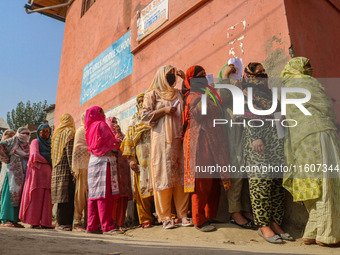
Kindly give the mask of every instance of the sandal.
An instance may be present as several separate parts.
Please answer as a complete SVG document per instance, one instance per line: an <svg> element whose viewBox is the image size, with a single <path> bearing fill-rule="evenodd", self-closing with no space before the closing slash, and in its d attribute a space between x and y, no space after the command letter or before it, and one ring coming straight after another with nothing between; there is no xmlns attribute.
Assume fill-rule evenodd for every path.
<svg viewBox="0 0 340 255"><path fill-rule="evenodd" d="M215 227L209 224L211 223L207 222L205 223L200 226L196 226L194 227L202 232L210 232L218 230L215 228L217 227Z"/></svg>
<svg viewBox="0 0 340 255"><path fill-rule="evenodd" d="M65 231L72 231L72 229L70 225L60 225L56 227L56 230Z"/></svg>
<svg viewBox="0 0 340 255"><path fill-rule="evenodd" d="M336 243L331 243L329 244L317 241L315 241L316 244L323 247L339 247L340 246L340 242Z"/></svg>
<svg viewBox="0 0 340 255"><path fill-rule="evenodd" d="M231 215L230 218L230 223L234 224L240 227L247 229L253 229L254 227L253 221L249 220L248 221L248 222L244 224L240 224L236 222L237 221L233 219Z"/></svg>
<svg viewBox="0 0 340 255"><path fill-rule="evenodd" d="M270 243L275 244L282 244L283 242L282 238L278 235L275 235L271 237L265 237L262 232L260 228L258 230L258 235L262 237L265 240Z"/></svg>
<svg viewBox="0 0 340 255"><path fill-rule="evenodd" d="M152 226L152 225L150 221L147 221L143 223L141 227L144 229L147 228L151 228Z"/></svg>
<svg viewBox="0 0 340 255"><path fill-rule="evenodd" d="M72 231L79 232L86 232L86 231L83 227L78 225L79 226L74 226Z"/></svg>
<svg viewBox="0 0 340 255"><path fill-rule="evenodd" d="M13 225L15 224L9 221L7 222L2 224L2 227L10 227L14 228L17 226Z"/></svg>
<svg viewBox="0 0 340 255"><path fill-rule="evenodd" d="M33 229L41 229L43 228L39 225L31 225L30 228Z"/></svg>
<svg viewBox="0 0 340 255"><path fill-rule="evenodd" d="M98 229L97 230L91 231L86 231L86 233L91 234L102 234L103 233L102 230Z"/></svg>
<svg viewBox="0 0 340 255"><path fill-rule="evenodd" d="M167 220L163 222L163 228L166 229L171 229L176 228L176 227L173 220Z"/></svg>
<svg viewBox="0 0 340 255"><path fill-rule="evenodd" d="M314 239L309 239L303 238L303 241L305 245L309 245L316 244L316 240Z"/></svg>
<svg viewBox="0 0 340 255"><path fill-rule="evenodd" d="M18 223L13 223L15 228L26 228L24 226Z"/></svg>
<svg viewBox="0 0 340 255"><path fill-rule="evenodd" d="M178 226L189 227L189 226L193 226L192 219L187 217L183 217L185 218L182 218L180 223L178 223ZM185 220L184 222L182 221Z"/></svg>
<svg viewBox="0 0 340 255"><path fill-rule="evenodd" d="M277 234L283 239L281 240L291 241L295 241L295 239L288 233L285 233L281 234Z"/></svg>
<svg viewBox="0 0 340 255"><path fill-rule="evenodd" d="M104 235L110 235L123 234L123 232L118 229L114 229L106 232L103 232Z"/></svg>

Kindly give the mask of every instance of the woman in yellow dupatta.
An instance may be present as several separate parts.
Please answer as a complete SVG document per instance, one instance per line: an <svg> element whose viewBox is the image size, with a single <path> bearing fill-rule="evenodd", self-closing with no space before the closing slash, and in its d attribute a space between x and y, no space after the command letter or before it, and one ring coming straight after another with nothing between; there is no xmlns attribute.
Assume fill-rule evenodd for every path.
<svg viewBox="0 0 340 255"><path fill-rule="evenodd" d="M150 164L150 131L151 127L141 122L141 111L144 97L144 93L137 96L137 111L133 116L129 124L128 129L120 148L123 153L123 156L127 158L130 163L130 167L134 172L133 184L134 192L134 201L135 199L140 224L145 228L151 227L153 219L153 216L151 211L153 199L153 191Z"/></svg>
<svg viewBox="0 0 340 255"><path fill-rule="evenodd" d="M75 186L71 172L72 164L72 157L75 129L75 125L73 117L69 114L63 114L60 120L60 124L54 133L52 141L52 167L53 165L52 174L51 192L53 204L58 204L57 215L57 224L56 229L70 231L72 227L74 208L74 198Z"/></svg>
<svg viewBox="0 0 340 255"><path fill-rule="evenodd" d="M311 99L303 106L313 115L304 115L298 108L293 105L287 105L287 111L286 118L289 124L289 118L298 122L297 126L286 129L285 142L285 156L287 165L296 166L296 171L285 173L284 177L283 186L292 194L294 202L303 202L309 214L309 218L303 236L305 244L336 245L340 243L340 179L339 170L333 170L340 167L340 146L335 123L335 114L331 103L325 94L323 86L312 76L313 69L312 69L308 59L304 57L297 57L289 61L280 76L285 87L304 88L308 90L311 94ZM298 98L302 94L294 93L289 93L287 98ZM290 122L289 127L295 124Z"/></svg>

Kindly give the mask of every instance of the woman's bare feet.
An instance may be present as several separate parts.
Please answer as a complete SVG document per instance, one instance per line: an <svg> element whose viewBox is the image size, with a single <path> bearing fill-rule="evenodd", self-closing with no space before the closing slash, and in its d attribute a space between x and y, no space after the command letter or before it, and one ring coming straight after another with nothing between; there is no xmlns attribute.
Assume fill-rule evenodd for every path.
<svg viewBox="0 0 340 255"><path fill-rule="evenodd" d="M271 229L276 233L278 234L282 234L287 233L275 222L271 222L270 225Z"/></svg>
<svg viewBox="0 0 340 255"><path fill-rule="evenodd" d="M260 227L260 229L264 237L272 237L276 235L273 230L272 230L270 226L263 226L265 227Z"/></svg>
<svg viewBox="0 0 340 255"><path fill-rule="evenodd" d="M253 213L247 212L243 212L243 216L250 220L254 220L254 218L252 214Z"/></svg>

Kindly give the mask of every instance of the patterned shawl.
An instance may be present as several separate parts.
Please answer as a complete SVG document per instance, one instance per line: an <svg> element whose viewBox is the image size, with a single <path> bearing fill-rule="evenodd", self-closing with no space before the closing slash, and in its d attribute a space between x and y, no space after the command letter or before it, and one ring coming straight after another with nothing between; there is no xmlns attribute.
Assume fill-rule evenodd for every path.
<svg viewBox="0 0 340 255"><path fill-rule="evenodd" d="M309 164L321 164L323 160L321 153L313 158L314 162L296 162L297 155L301 155L300 146L304 144L304 140L313 137L312 135L324 131L336 133L335 118L335 113L331 103L325 93L323 87L316 79L311 76L311 70L303 68L310 61L306 58L302 57L297 57L288 62L281 74L281 79L285 87L304 88L310 91L311 95L311 99L302 105L313 115L306 116L295 106L291 104L287 105L287 110L286 119L295 119L298 123L298 127L288 128L285 137L285 152L286 164L293 165L304 163ZM294 201L303 201L318 198L322 192L322 186L321 175L315 173L312 177L310 172L306 173L297 171L296 173L292 172L284 173L283 186L293 195ZM300 98L302 94L296 93L288 93L287 97L294 99ZM317 141L314 141L312 150L320 146L320 136L318 136ZM302 191L304 187L308 187L309 190L314 189L317 191L312 194L307 191ZM293 126L295 124L288 121L289 125Z"/></svg>
<svg viewBox="0 0 340 255"><path fill-rule="evenodd" d="M252 66L260 63L249 63L247 67L245 67L244 72L242 83L242 88L244 96L245 102L244 101L245 107L245 114L242 116L238 116L238 118L247 119L263 119L261 120L269 119L273 119L273 114L269 116L261 116L253 114L249 109L248 102L248 88L252 88L253 93L252 98L253 105L256 109L261 110L269 110L272 106L272 94L271 90L268 86L268 75L265 73L259 74L255 74ZM279 109L276 110L279 111Z"/></svg>
<svg viewBox="0 0 340 255"><path fill-rule="evenodd" d="M24 135L23 133L31 133L28 129L24 127L20 127L17 131L16 135L13 137L0 142L0 161L7 163L6 171L1 171L0 180L0 198L1 196L3 183L7 173L8 177L11 202L12 206L19 206L23 187L25 179L25 176L29 154L29 144L28 144L30 136L28 135Z"/></svg>
<svg viewBox="0 0 340 255"><path fill-rule="evenodd" d="M73 152L72 159L72 170L75 174L76 178L79 174L79 170L83 169L87 169L88 167L90 156L86 139L86 132L84 126L85 113L83 113L82 116L81 121L81 125L76 132L74 142Z"/></svg>
<svg viewBox="0 0 340 255"><path fill-rule="evenodd" d="M122 142L125 135L124 134L120 135L115 128L115 123L112 122L112 121L114 117L108 117L107 119L106 117L106 122L110 128L115 137L115 138L120 145L121 143Z"/></svg>
<svg viewBox="0 0 340 255"><path fill-rule="evenodd" d="M149 132L151 128L150 126L144 124L141 119L141 109L138 109L136 113L133 116L130 122L129 123L127 132L120 146L121 151L123 152L123 156L127 157L128 158L131 156L135 156L135 151L131 148L135 147L140 139L143 132ZM137 96L136 101L139 97L144 96L144 93Z"/></svg>
<svg viewBox="0 0 340 255"><path fill-rule="evenodd" d="M73 117L69 114L63 114L60 120L60 124L53 134L52 143L52 166L54 167L59 164L62 158L64 148L68 142L74 138L75 132L75 125Z"/></svg>

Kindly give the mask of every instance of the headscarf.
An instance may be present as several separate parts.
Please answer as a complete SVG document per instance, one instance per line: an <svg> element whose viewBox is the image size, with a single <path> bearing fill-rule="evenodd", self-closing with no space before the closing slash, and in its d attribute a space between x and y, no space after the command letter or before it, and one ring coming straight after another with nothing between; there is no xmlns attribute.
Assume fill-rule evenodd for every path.
<svg viewBox="0 0 340 255"><path fill-rule="evenodd" d="M230 75L230 79L231 78L238 80L242 79L243 72L242 59L236 58L232 58L230 59L229 59L228 63L224 65L218 74L217 78L217 82L221 82L223 79L223 74L225 70L225 68L229 65L233 64L234 65L236 70L237 70L237 73L233 74Z"/></svg>
<svg viewBox="0 0 340 255"><path fill-rule="evenodd" d="M74 172L76 179L79 174L81 169L87 169L88 167L89 160L90 156L86 139L86 132L84 127L85 113L86 115L85 111L82 115L81 120L81 125L76 132L75 136L74 143L72 158L72 171Z"/></svg>
<svg viewBox="0 0 340 255"><path fill-rule="evenodd" d="M304 68L309 61L309 59L304 57L297 57L290 60L284 68L281 74L281 79L285 87L302 88L307 89L311 94L311 99L302 105L312 114L311 116L305 115L296 107L294 105L288 104L286 118L289 119L293 119L297 121L299 126L299 132L290 132L294 144L298 144L303 139L310 134L326 130L336 130L335 123L335 113L332 104L326 95L322 84L318 82L318 80L309 75L310 70ZM301 98L301 93L289 93L289 98L294 99Z"/></svg>
<svg viewBox="0 0 340 255"><path fill-rule="evenodd" d="M291 59L284 68L282 72L280 77L281 77L283 83L286 83L289 79L294 78L309 78L311 75L312 68L305 69L304 67L306 66L309 61L309 59L304 57L297 57L292 59Z"/></svg>
<svg viewBox="0 0 340 255"><path fill-rule="evenodd" d="M15 131L11 129L6 129L8 130L5 130L2 136L1 141L4 141L5 140L5 136L9 134L9 133L13 133L15 136Z"/></svg>
<svg viewBox="0 0 340 255"><path fill-rule="evenodd" d="M119 145L112 132L110 128L105 121L105 115L100 114L99 111L102 109L98 106L94 106L86 111L85 120L86 139L88 146L89 152L96 156L102 156L114 149L119 149Z"/></svg>
<svg viewBox="0 0 340 255"><path fill-rule="evenodd" d="M75 132L75 123L73 117L69 114L63 114L60 120L60 124L53 134L52 143L52 165L54 168L57 164L58 165L62 158L64 148L68 142L74 138Z"/></svg>
<svg viewBox="0 0 340 255"><path fill-rule="evenodd" d="M39 143L39 152L41 156L43 156L51 165L51 141L50 136L47 140L41 137L40 132L42 130L45 128L48 128L51 135L51 129L49 125L47 124L40 124L37 130L37 139Z"/></svg>
<svg viewBox="0 0 340 255"><path fill-rule="evenodd" d="M268 76L266 73L256 74L255 71L257 66L263 64L255 62L250 62L244 70L244 74L242 82L242 89L245 96L245 113L243 116L239 116L240 118L249 119L260 119L264 120L268 118L273 118L273 116L259 116L254 114L249 110L248 103L248 88L252 87L253 96L252 101L255 108L259 110L269 110L272 106L272 92L268 85Z"/></svg>
<svg viewBox="0 0 340 255"><path fill-rule="evenodd" d="M24 127L20 127L17 131L15 136L12 137L2 142L6 142L8 150L8 155L10 156L15 154L23 158L24 158L28 159L29 155L29 143L30 135L29 136L21 134L24 132L28 132L30 134L30 130L28 128ZM1 161L7 161L2 159L1 159Z"/></svg>
<svg viewBox="0 0 340 255"><path fill-rule="evenodd" d="M141 109L138 109L138 110L133 116L128 126L128 129L126 134L120 146L121 151L123 152L123 156L132 156L130 152L131 152L131 147L136 147L137 144L143 132L150 131L151 127L147 125L144 124L141 119L140 112ZM138 104L138 100L140 97L144 97L144 93L141 94L136 97L136 101Z"/></svg>
<svg viewBox="0 0 340 255"><path fill-rule="evenodd" d="M190 118L190 109L198 103L201 99L201 95L205 93L209 89L213 91L218 98L221 104L221 100L215 89L213 87L209 86L206 77L200 77L196 76L202 71L205 71L203 67L198 65L196 65L189 68L186 72L185 79L182 86L182 93L184 94L183 119L183 136L187 128ZM209 91L210 96L214 96ZM193 83L192 79L195 78Z"/></svg>
<svg viewBox="0 0 340 255"><path fill-rule="evenodd" d="M184 95L183 118L183 135L188 127L190 118L190 107L191 107L190 103L193 105L197 104L200 100L201 94L206 93L202 90L196 88L195 92L191 86L190 80L193 78L197 77L197 74L203 70L204 70L204 68L198 65L196 65L191 67L186 71L185 80L183 81L182 88L182 94Z"/></svg>
<svg viewBox="0 0 340 255"><path fill-rule="evenodd" d="M123 140L124 136L124 134L121 136L117 131L115 128L115 124L113 123L112 122L113 118L116 118L114 117L108 117L107 119L106 117L106 122L110 128L112 132L113 133L116 140L120 145Z"/></svg>
<svg viewBox="0 0 340 255"><path fill-rule="evenodd" d="M180 117L182 117L183 100L181 94L178 89L175 89L176 80L173 86L170 86L165 76L173 69L177 70L172 65L167 65L160 68L157 72L154 78L152 83L147 92L154 91L162 99L168 101L172 101L179 100L180 103L177 107L177 111L180 112ZM167 113L164 117L165 118L164 123L164 130L166 143L171 144L173 139L176 132L173 127L173 117Z"/></svg>
<svg viewBox="0 0 340 255"><path fill-rule="evenodd" d="M174 67L170 65L166 65L166 66L161 67L157 72L148 90L148 92L154 90L163 100L172 101L177 99L177 91L175 88L176 80L173 86L170 86L166 78L167 73L173 69L177 70Z"/></svg>
<svg viewBox="0 0 340 255"><path fill-rule="evenodd" d="M136 102L138 103L138 99L141 97L144 97L145 93L143 93L139 94L136 98Z"/></svg>

